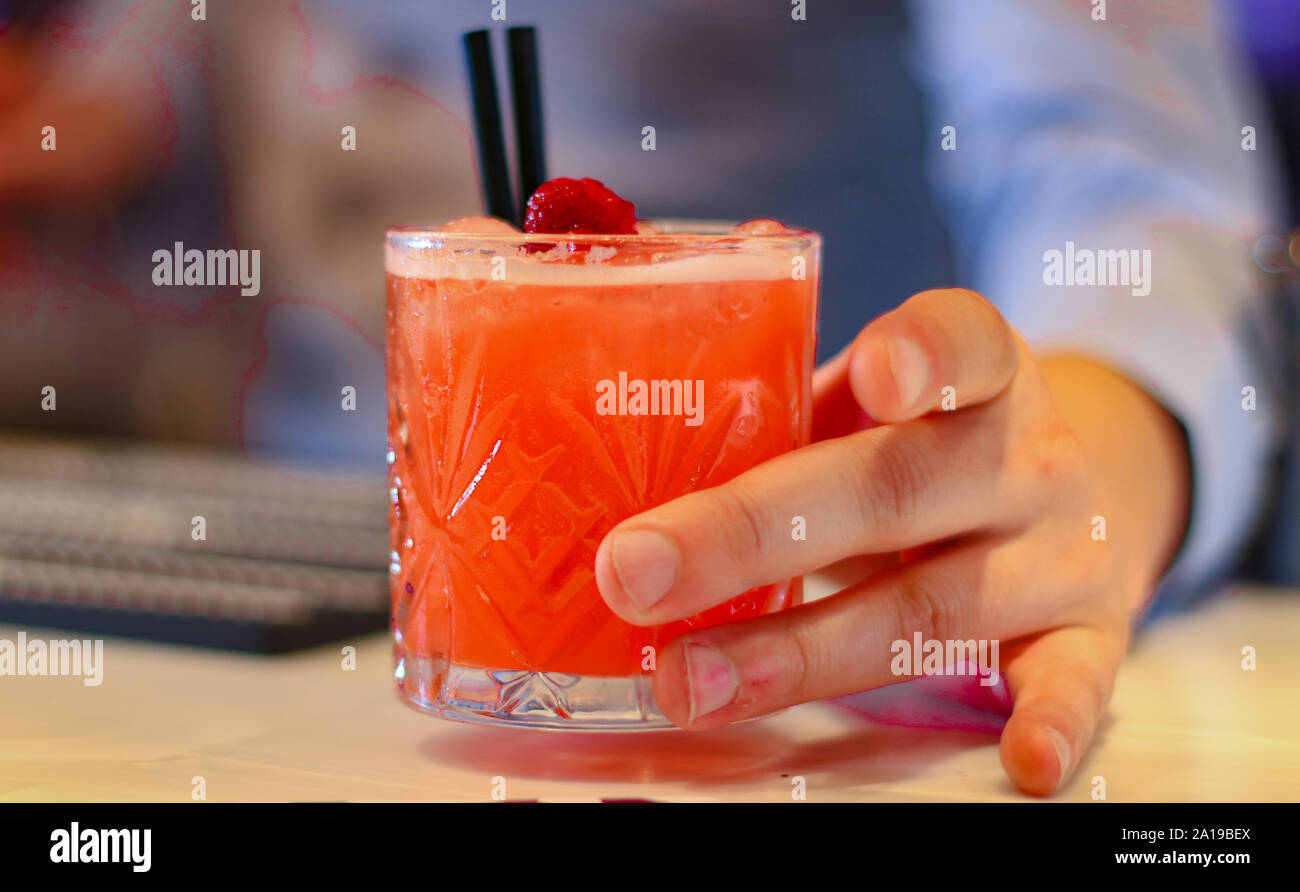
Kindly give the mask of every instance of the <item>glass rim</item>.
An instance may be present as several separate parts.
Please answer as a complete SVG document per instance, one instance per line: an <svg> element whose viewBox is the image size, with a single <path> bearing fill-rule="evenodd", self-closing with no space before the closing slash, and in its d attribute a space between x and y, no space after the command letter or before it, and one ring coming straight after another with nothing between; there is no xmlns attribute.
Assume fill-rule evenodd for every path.
<svg viewBox="0 0 1300 892"><path fill-rule="evenodd" d="M419 226L396 226L385 229L385 242L401 249L418 250L459 244L470 245L495 244L527 245L532 244L552 245L568 242L592 245L678 249L694 246L722 246L748 243L768 247L786 244L817 245L821 240L820 234L813 230L791 227L780 233L736 233L731 230L738 224L727 221L666 218L641 221L664 230L656 233L608 234L469 232L444 232L435 227Z"/></svg>

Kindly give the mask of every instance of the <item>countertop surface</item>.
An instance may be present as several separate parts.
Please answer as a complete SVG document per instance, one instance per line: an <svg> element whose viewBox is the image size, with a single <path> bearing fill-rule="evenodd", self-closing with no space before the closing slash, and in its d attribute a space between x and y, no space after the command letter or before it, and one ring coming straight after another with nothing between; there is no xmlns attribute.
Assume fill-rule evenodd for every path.
<svg viewBox="0 0 1300 892"><path fill-rule="evenodd" d="M255 657L114 639L105 640L102 685L87 686L77 677L0 677L0 801L191 801L200 784L206 800L488 800L493 798L586 801L609 799L789 801L800 777L809 801L1027 801L1004 778L994 735L877 724L829 703L806 704L764 720L710 732L661 732L609 735L500 729L442 721L401 705L390 678L391 647L385 635L378 634L285 657ZM1198 612L1165 621L1141 636L1122 668L1109 712L1081 768L1056 799L1088 801L1103 777L1107 801L1300 801L1300 598L1293 592L1239 587ZM29 637L78 637L74 634L25 628ZM355 645L355 669L345 669L342 647ZM1245 647L1255 648L1256 669L1242 668ZM0 625L0 639L16 640L19 629Z"/></svg>

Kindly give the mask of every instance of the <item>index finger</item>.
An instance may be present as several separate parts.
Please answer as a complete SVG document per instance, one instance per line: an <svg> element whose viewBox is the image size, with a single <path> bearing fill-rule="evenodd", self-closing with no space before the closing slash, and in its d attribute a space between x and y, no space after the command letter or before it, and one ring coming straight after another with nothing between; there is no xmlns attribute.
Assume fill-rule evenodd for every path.
<svg viewBox="0 0 1300 892"><path fill-rule="evenodd" d="M886 425L812 445L770 460L723 484L691 493L620 522L602 541L595 559L596 584L609 607L626 621L652 626L693 615L759 585L778 582L854 555L886 553L947 538L1036 510L1041 500L1014 475L970 472L972 468L994 466L1003 447L1004 425L977 414L956 414L940 418L923 418L897 425ZM795 536L801 517L804 533Z"/></svg>

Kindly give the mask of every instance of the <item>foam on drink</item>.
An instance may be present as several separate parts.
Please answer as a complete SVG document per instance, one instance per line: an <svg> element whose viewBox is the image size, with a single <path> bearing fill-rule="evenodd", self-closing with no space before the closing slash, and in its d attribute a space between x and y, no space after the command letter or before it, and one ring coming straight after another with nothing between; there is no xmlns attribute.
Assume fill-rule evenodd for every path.
<svg viewBox="0 0 1300 892"><path fill-rule="evenodd" d="M639 222L636 236L531 236L533 244L555 242L553 250L529 254L524 249L501 255L507 258L506 280L520 284L563 286L690 283L778 280L791 277L790 240L800 238L802 230L791 229L774 220L762 219L739 224L730 232L745 238L744 249L729 253L712 252L681 257L682 242L688 242L692 233L676 232L666 235L665 250L676 255L672 260L656 262L656 252L647 250L647 241L663 235L647 223ZM432 230L405 234L407 239L424 240L432 250L413 253L407 246L386 245L386 270L393 275L422 279L490 279L493 274L489 256L479 254L468 240L458 244L458 237L500 236L503 240L524 235L508 223L491 217L466 217ZM566 249L569 241L594 245L585 255L575 256ZM697 234L701 241L726 241L728 234ZM623 244L645 258L641 261L618 249ZM753 236L772 236L770 244ZM618 256L619 263L607 262Z"/></svg>

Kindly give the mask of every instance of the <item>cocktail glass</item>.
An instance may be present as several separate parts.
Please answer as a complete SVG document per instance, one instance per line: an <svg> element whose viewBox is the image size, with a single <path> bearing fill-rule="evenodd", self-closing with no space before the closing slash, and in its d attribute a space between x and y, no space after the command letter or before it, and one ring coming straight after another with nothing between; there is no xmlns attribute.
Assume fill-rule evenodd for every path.
<svg viewBox="0 0 1300 892"><path fill-rule="evenodd" d="M604 535L621 520L692 491L716 485L809 441L820 237L804 230L738 234L723 226L658 223L660 234L588 236L389 230L386 245L392 617L397 686L410 705L453 719L554 728L629 730L670 726L653 701L652 680L659 647L682 632L786 609L801 600L801 579L758 587L692 618L649 629L628 624L609 611L597 591L593 557Z"/></svg>

